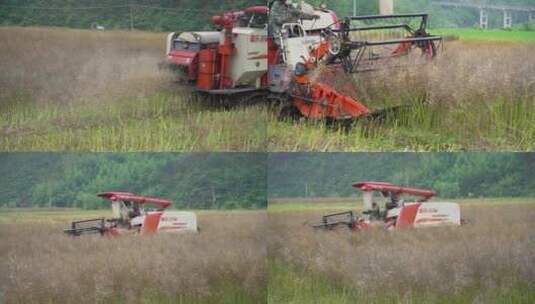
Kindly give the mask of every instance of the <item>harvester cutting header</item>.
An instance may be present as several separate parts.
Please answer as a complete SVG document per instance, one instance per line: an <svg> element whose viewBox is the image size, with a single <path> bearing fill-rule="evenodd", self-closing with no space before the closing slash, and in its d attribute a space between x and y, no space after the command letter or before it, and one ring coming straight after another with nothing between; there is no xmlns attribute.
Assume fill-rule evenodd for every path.
<svg viewBox="0 0 535 304"><path fill-rule="evenodd" d="M429 60L436 56L441 37L430 35L427 31L428 14L408 14L361 16L350 16L340 20L333 11L323 8L316 8L302 2L298 5L292 5L282 1L272 1L269 6L257 6L238 11L225 12L212 18L215 31L171 33L167 41L167 64L179 74L181 80L206 97L227 103L256 103L261 102L282 104L282 115L314 119L351 120L375 114L355 98L356 90L348 95L342 94L335 88L327 84L338 73L355 73L387 67L395 60L408 56L415 50L420 50L420 57Z"/></svg>

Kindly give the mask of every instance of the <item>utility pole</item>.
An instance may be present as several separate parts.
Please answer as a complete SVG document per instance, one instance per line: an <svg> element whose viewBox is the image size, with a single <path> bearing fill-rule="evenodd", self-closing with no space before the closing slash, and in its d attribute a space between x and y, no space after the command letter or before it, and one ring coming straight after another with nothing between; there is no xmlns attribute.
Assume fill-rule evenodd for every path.
<svg viewBox="0 0 535 304"><path fill-rule="evenodd" d="M353 16L356 16L357 14L357 0L353 0Z"/></svg>
<svg viewBox="0 0 535 304"><path fill-rule="evenodd" d="M392 15L394 12L394 4L393 0L379 0L379 9L380 15Z"/></svg>
<svg viewBox="0 0 535 304"><path fill-rule="evenodd" d="M504 15L504 29L508 29L512 27L513 23L512 11L505 10L503 11Z"/></svg>
<svg viewBox="0 0 535 304"><path fill-rule="evenodd" d="M489 21L488 23L489 18L488 16L488 12L485 8L481 7L480 10L480 28L483 29L488 29Z"/></svg>
<svg viewBox="0 0 535 304"><path fill-rule="evenodd" d="M134 29L133 11L132 5L129 0L128 4L129 8L130 20L130 31L133 31Z"/></svg>

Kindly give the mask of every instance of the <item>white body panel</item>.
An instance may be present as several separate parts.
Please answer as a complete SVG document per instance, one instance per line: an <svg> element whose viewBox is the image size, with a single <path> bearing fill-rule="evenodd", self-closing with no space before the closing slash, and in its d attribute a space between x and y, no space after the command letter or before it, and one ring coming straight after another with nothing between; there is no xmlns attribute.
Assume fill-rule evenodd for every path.
<svg viewBox="0 0 535 304"><path fill-rule="evenodd" d="M289 30L296 27L303 27L299 24L285 24L282 29L283 33L283 38L284 58L286 65L293 70L297 63L303 63L307 61L310 57L310 53L320 42L321 36L307 36L305 30L299 31L291 31L295 34L301 34L301 36L296 36L288 35Z"/></svg>
<svg viewBox="0 0 535 304"><path fill-rule="evenodd" d="M435 202L431 203L424 203L420 206L416 215L414 223L414 227L427 227L432 226L455 225L461 225L461 219L460 208L457 203L446 203Z"/></svg>
<svg viewBox="0 0 535 304"><path fill-rule="evenodd" d="M314 14L320 17L318 19L310 20L302 20L302 25L306 31L316 31L328 28L332 28L338 26L334 23L337 21L334 12L315 10Z"/></svg>
<svg viewBox="0 0 535 304"><path fill-rule="evenodd" d="M266 74L268 69L267 54L267 29L245 28L234 28L233 31L234 36L233 41L235 49L235 53L231 56L230 65L230 74L235 86L253 86L259 88L261 77ZM224 37L221 34L220 42L222 45Z"/></svg>
<svg viewBox="0 0 535 304"><path fill-rule="evenodd" d="M176 33L174 32L167 34L166 45L166 55L169 55L173 42L173 41L175 38Z"/></svg>
<svg viewBox="0 0 535 304"><path fill-rule="evenodd" d="M138 226L142 226L144 222L145 218L145 216L143 215L139 216L138 216L131 219L130 224L133 227Z"/></svg>
<svg viewBox="0 0 535 304"><path fill-rule="evenodd" d="M112 214L112 218L116 219L121 218L121 211L123 203L119 201L112 201L111 204Z"/></svg>
<svg viewBox="0 0 535 304"><path fill-rule="evenodd" d="M400 213L401 209L402 208L394 208L392 209L387 211L386 218L389 219L394 217L398 217Z"/></svg>
<svg viewBox="0 0 535 304"><path fill-rule="evenodd" d="M206 44L217 43L220 41L221 33L217 31L206 31L204 32L185 32L181 33L178 37L181 41L184 41L192 43L199 43Z"/></svg>
<svg viewBox="0 0 535 304"><path fill-rule="evenodd" d="M364 210L371 210L373 206L372 207L373 199L373 192L371 191L363 191L363 198Z"/></svg>
<svg viewBox="0 0 535 304"><path fill-rule="evenodd" d="M196 214L192 212L174 211L165 211L161 216L158 228L158 232L187 232L185 231L193 232L197 232L198 230Z"/></svg>

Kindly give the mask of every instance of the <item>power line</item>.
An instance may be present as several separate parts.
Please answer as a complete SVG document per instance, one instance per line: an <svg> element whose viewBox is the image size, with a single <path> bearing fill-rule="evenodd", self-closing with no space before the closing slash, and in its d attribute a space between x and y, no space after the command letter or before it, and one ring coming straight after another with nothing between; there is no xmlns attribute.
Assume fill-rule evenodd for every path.
<svg viewBox="0 0 535 304"><path fill-rule="evenodd" d="M40 10L63 10L61 11L70 10L91 10L102 9L125 8L141 8L172 11L197 12L212 12L214 13L221 12L224 10L202 9L182 9L171 7L161 7L145 5L136 4L126 5L121 5L99 6L77 7L48 7L26 6L20 6L12 5L0 4L0 7L10 8L17 9Z"/></svg>
<svg viewBox="0 0 535 304"><path fill-rule="evenodd" d="M20 6L12 5L0 4L0 7L12 8L17 9L41 10L86 10L101 9L122 8L128 7L128 5L124 5L102 6L80 7L47 7L25 6Z"/></svg>

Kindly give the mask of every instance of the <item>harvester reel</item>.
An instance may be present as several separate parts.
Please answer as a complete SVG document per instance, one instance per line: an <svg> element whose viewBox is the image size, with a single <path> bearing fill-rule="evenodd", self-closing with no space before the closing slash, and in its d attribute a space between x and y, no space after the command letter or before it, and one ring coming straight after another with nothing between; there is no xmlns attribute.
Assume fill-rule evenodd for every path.
<svg viewBox="0 0 535 304"><path fill-rule="evenodd" d="M436 45L434 41L420 41L415 43L415 46L422 50L422 55L427 55L431 58L434 58L437 54L437 50ZM431 35L424 30L426 29L420 29L415 31L413 37L411 38L422 38L431 37Z"/></svg>

